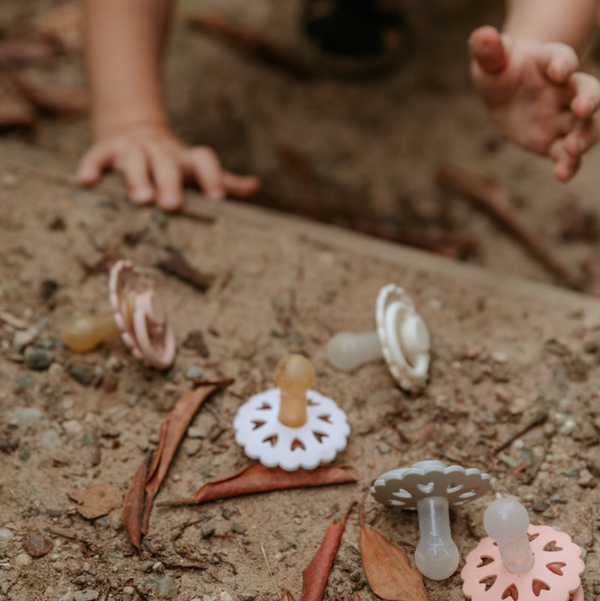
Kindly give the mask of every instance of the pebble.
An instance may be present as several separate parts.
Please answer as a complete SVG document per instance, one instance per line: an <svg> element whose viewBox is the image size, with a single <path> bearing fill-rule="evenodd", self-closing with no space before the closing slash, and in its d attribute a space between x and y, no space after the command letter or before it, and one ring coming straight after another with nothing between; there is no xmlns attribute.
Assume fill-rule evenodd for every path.
<svg viewBox="0 0 600 601"><path fill-rule="evenodd" d="M15 565L19 567L23 567L29 565L32 561L30 556L26 553L22 553L16 556L14 561Z"/></svg>
<svg viewBox="0 0 600 601"><path fill-rule="evenodd" d="M131 595L130 596L134 594L135 590L134 588L130 586L127 586L123 588L123 594L127 595Z"/></svg>
<svg viewBox="0 0 600 601"><path fill-rule="evenodd" d="M54 361L54 356L50 351L38 349L27 349L25 356L25 364L31 369L37 371L43 371L49 368Z"/></svg>
<svg viewBox="0 0 600 601"><path fill-rule="evenodd" d="M38 558L42 557L48 553L53 549L53 543L49 540L41 535L33 533L29 533L23 545L23 547L30 556L34 558Z"/></svg>
<svg viewBox="0 0 600 601"><path fill-rule="evenodd" d="M569 436L570 435L574 432L577 426L575 420L571 419L567 419L564 423L559 429L559 433L563 435Z"/></svg>
<svg viewBox="0 0 600 601"><path fill-rule="evenodd" d="M59 601L74 601L74 595L71 589L69 589L60 599Z"/></svg>
<svg viewBox="0 0 600 601"><path fill-rule="evenodd" d="M92 383L93 379L93 374L91 370L86 366L82 365L73 365L70 370L69 373L73 379L84 386L88 386Z"/></svg>
<svg viewBox="0 0 600 601"><path fill-rule="evenodd" d="M4 541L12 539L14 537L14 533L10 530L5 528L1 528L3 529L0 529L0 541L4 540Z"/></svg>
<svg viewBox="0 0 600 601"><path fill-rule="evenodd" d="M20 374L16 377L18 387L22 389L27 388L33 385L35 381L33 374L27 372Z"/></svg>
<svg viewBox="0 0 600 601"><path fill-rule="evenodd" d="M507 355L505 353L501 352L493 352L492 354L492 358L494 362L501 364L503 364L507 363L508 359Z"/></svg>
<svg viewBox="0 0 600 601"><path fill-rule="evenodd" d="M219 600L222 601L233 601L232 596L226 591L222 591L219 596Z"/></svg>
<svg viewBox="0 0 600 601"><path fill-rule="evenodd" d="M549 503L548 502L544 500L539 499L534 502L534 503L532 507L533 510L538 513L542 513L549 507Z"/></svg>
<svg viewBox="0 0 600 601"><path fill-rule="evenodd" d="M191 366L186 370L185 377L190 380L194 380L199 379L203 377L204 373L202 369L196 366Z"/></svg>
<svg viewBox="0 0 600 601"><path fill-rule="evenodd" d="M195 427L190 427L187 432L187 437L193 439L197 439L206 438L210 431L210 427L206 426L208 427L203 428Z"/></svg>
<svg viewBox="0 0 600 601"><path fill-rule="evenodd" d="M139 564L140 569L145 572L147 572L151 571L153 567L155 562L151 560L147 560L149 561L144 561Z"/></svg>
<svg viewBox="0 0 600 601"><path fill-rule="evenodd" d="M19 459L24 462L28 461L31 455L31 453L30 448L28 443L24 443L19 453Z"/></svg>
<svg viewBox="0 0 600 601"><path fill-rule="evenodd" d="M379 452L383 454L387 454L391 452L391 450L392 450L390 445L384 442L383 442L378 445Z"/></svg>
<svg viewBox="0 0 600 601"><path fill-rule="evenodd" d="M99 596L99 592L92 590L88 590L84 591L79 591L74 594L74 601L95 601Z"/></svg>
<svg viewBox="0 0 600 601"><path fill-rule="evenodd" d="M201 450L202 446L202 441L197 439L193 439L185 441L184 445L183 445L185 452L188 456L193 456L197 454Z"/></svg>
<svg viewBox="0 0 600 601"><path fill-rule="evenodd" d="M39 445L48 448L56 448L62 446L62 442L59 435L55 430L51 429L44 432L40 440Z"/></svg>
<svg viewBox="0 0 600 601"><path fill-rule="evenodd" d="M35 339L38 333L37 329L32 327L26 330L17 331L14 336L13 341L13 346L18 352L22 352L24 348L32 343Z"/></svg>
<svg viewBox="0 0 600 601"><path fill-rule="evenodd" d="M239 601L254 601L255 597L256 596L250 593L239 593L238 596Z"/></svg>
<svg viewBox="0 0 600 601"><path fill-rule="evenodd" d="M157 584L156 589L156 594L158 598L167 599L172 598L176 596L178 591L175 583L172 577L168 576L164 576Z"/></svg>
<svg viewBox="0 0 600 601"><path fill-rule="evenodd" d="M77 435L82 433L83 429L79 421L75 420L68 420L63 422L62 426L66 433L70 435Z"/></svg>
<svg viewBox="0 0 600 601"><path fill-rule="evenodd" d="M203 539L207 539L211 537L212 537L215 532L216 528L212 524L208 523L206 523L202 525L201 530L201 535Z"/></svg>
<svg viewBox="0 0 600 601"><path fill-rule="evenodd" d="M586 469L581 472L577 483L580 487L585 488L595 488L597 484L597 480L594 477L589 470Z"/></svg>
<svg viewBox="0 0 600 601"><path fill-rule="evenodd" d="M38 421L44 419L44 414L42 410L30 407L25 408L20 408L15 411L10 421L11 425L18 425L26 422L33 421Z"/></svg>

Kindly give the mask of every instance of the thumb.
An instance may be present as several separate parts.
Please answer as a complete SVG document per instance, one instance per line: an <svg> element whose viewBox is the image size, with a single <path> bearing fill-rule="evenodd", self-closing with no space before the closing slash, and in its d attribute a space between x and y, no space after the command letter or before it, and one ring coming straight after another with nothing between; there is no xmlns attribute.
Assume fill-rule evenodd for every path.
<svg viewBox="0 0 600 601"><path fill-rule="evenodd" d="M497 73L504 70L508 63L508 55L501 35L495 27L485 26L477 29L472 33L469 39L469 44L471 55L479 67L485 72L491 74Z"/></svg>

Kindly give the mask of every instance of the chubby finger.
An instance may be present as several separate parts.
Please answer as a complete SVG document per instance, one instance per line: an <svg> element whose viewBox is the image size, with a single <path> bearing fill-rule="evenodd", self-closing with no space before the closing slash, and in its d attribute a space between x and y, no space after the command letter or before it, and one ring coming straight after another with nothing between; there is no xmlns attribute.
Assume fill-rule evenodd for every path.
<svg viewBox="0 0 600 601"><path fill-rule="evenodd" d="M490 26L484 26L475 30L471 35L469 39L469 46L471 55L479 67L485 72L491 74L498 73L505 69L508 63L508 56L504 42L502 37L498 30Z"/></svg>
<svg viewBox="0 0 600 601"><path fill-rule="evenodd" d="M549 42L541 45L537 53L537 62L542 71L554 82L560 84L567 82L568 78L575 72L579 65L579 60L575 51L568 45L556 42Z"/></svg>
<svg viewBox="0 0 600 601"><path fill-rule="evenodd" d="M241 176L229 172L225 172L223 179L227 192L233 196L242 198L250 196L256 193L260 187L260 180L254 176Z"/></svg>
<svg viewBox="0 0 600 601"><path fill-rule="evenodd" d="M590 120L577 127L565 137L564 145L567 152L574 158L579 158L597 143L598 139L598 134L596 124Z"/></svg>
<svg viewBox="0 0 600 601"><path fill-rule="evenodd" d="M182 183L182 176L181 169L175 158L171 154L157 152L151 155L150 160L151 164L152 176L156 186L156 197L159 207L166 212L174 212L179 210L183 204Z"/></svg>
<svg viewBox="0 0 600 601"><path fill-rule="evenodd" d="M109 166L112 161L112 153L109 147L100 145L92 147L82 158L79 164L76 177L80 184L88 186L96 184L99 180L104 170Z"/></svg>
<svg viewBox="0 0 600 601"><path fill-rule="evenodd" d="M154 198L154 189L149 176L148 169L148 159L140 148L132 148L125 153L117 162L116 166L125 178L129 193L130 198L135 204L144 205L150 203Z"/></svg>
<svg viewBox="0 0 600 601"><path fill-rule="evenodd" d="M580 166L580 159L571 156L565 147L565 138L558 138L553 144L548 155L555 161L553 172L556 179L564 183L570 180L577 172Z"/></svg>
<svg viewBox="0 0 600 601"><path fill-rule="evenodd" d="M588 74L580 73L575 73L569 79L569 87L572 91L574 97L570 104L571 108L578 118L583 119L589 119L600 107L600 82L594 77Z"/></svg>
<svg viewBox="0 0 600 601"><path fill-rule="evenodd" d="M218 156L214 150L208 147L197 147L189 151L187 161L188 170L209 198L219 200L224 198L226 194L225 185L223 179L223 170Z"/></svg>

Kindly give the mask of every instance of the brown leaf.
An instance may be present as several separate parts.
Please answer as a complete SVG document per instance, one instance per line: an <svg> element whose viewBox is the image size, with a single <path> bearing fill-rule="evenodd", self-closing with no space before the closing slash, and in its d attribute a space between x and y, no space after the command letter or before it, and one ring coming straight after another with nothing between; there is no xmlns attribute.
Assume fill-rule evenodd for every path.
<svg viewBox="0 0 600 601"><path fill-rule="evenodd" d="M46 63L56 56L57 50L55 46L44 41L13 38L0 41L0 65L4 67Z"/></svg>
<svg viewBox="0 0 600 601"><path fill-rule="evenodd" d="M84 32L84 22L83 3L79 1L74 1L61 4L46 11L37 16L31 23L33 30L39 35L45 39L58 43L67 50L78 51L83 48Z"/></svg>
<svg viewBox="0 0 600 601"><path fill-rule="evenodd" d="M144 507L145 489L152 453L149 452L137 470L126 494L122 510L121 517L131 543L138 551L141 551L141 530Z"/></svg>
<svg viewBox="0 0 600 601"><path fill-rule="evenodd" d="M191 265L181 253L177 252L172 252L168 258L158 263L158 267L167 274L172 275L178 278L182 281L189 284L203 292L209 289L215 280L213 275L203 273Z"/></svg>
<svg viewBox="0 0 600 601"><path fill-rule="evenodd" d="M122 503L122 493L120 488L114 484L104 483L105 484L94 485L69 493L69 497L80 504L76 509L80 514L87 519L93 519L107 514L113 509L121 507Z"/></svg>
<svg viewBox="0 0 600 601"><path fill-rule="evenodd" d="M342 536L348 515L353 506L352 504L340 522L330 524L330 525L320 546L312 560L303 573L303 584L302 601L322 601L326 585L333 562Z"/></svg>
<svg viewBox="0 0 600 601"><path fill-rule="evenodd" d="M373 592L386 601L430 601L423 585L423 579L420 573L409 565L408 559L405 553L376 531L365 526L362 505L359 512L361 531L359 543L365 574Z"/></svg>
<svg viewBox="0 0 600 601"><path fill-rule="evenodd" d="M231 379L215 381L199 385L195 390L186 392L182 395L168 415L161 428L160 438L153 462L148 474L145 489L147 495L141 530L142 534L147 532L151 509L155 497L166 475L180 443L196 413L202 404L208 397L222 386L231 382Z"/></svg>
<svg viewBox="0 0 600 601"><path fill-rule="evenodd" d="M186 498L163 501L158 505L200 504L215 500L257 493L304 487L311 487L356 482L358 478L355 468L348 466L322 466L312 470L299 469L292 472L288 472L279 468L269 468L257 463L246 467L231 476L205 484L196 494L194 498Z"/></svg>
<svg viewBox="0 0 600 601"><path fill-rule="evenodd" d="M54 116L67 116L83 114L87 112L89 107L89 96L86 90L77 89L45 88L33 84L14 72L7 72L7 76L9 80L19 93L29 102L42 112Z"/></svg>
<svg viewBox="0 0 600 601"><path fill-rule="evenodd" d="M44 556L53 549L53 544L51 541L39 534L29 533L23 545L23 547L30 556L34 558L39 558Z"/></svg>

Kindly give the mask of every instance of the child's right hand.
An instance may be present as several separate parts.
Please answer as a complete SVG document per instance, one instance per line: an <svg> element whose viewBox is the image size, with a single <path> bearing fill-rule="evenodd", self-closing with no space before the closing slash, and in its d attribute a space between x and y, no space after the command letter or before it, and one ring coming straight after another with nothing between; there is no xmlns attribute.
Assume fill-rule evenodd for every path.
<svg viewBox="0 0 600 601"><path fill-rule="evenodd" d="M163 211L172 212L179 210L183 203L183 185L185 181L196 182L209 198L222 199L229 194L241 197L252 195L260 186L258 179L252 176L240 176L224 170L215 151L207 146L189 147L176 137L165 123L140 123L119 129L115 128L102 134L80 161L77 176L81 184L91 186L97 183L106 169L113 169L121 173L126 181L130 199L136 204L143 205L156 202Z"/></svg>

